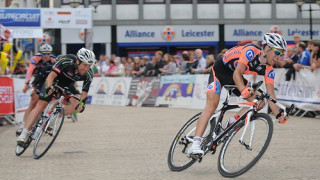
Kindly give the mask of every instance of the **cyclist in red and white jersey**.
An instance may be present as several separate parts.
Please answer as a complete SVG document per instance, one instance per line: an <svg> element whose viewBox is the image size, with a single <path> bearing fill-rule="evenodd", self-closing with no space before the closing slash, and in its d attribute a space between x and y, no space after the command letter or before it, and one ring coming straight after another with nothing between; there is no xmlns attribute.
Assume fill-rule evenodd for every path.
<svg viewBox="0 0 320 180"><path fill-rule="evenodd" d="M224 85L236 85L237 89L233 93L244 98L251 102L254 98L254 93L250 86L252 84L243 77L243 74L248 74L263 75L265 79L265 83L267 91L275 100L276 98L274 91L274 83L275 73L273 67L272 67L279 58L279 57L283 55L287 47L287 44L285 40L281 35L273 33L266 33L262 38L262 48L259 47L253 44L249 44L242 46L237 46L227 51L222 58L217 61L211 71L208 84L207 93L207 100L206 105L197 123L195 135L192 146L188 150L187 154L198 154L203 155L204 151L200 149L201 139L209 119L215 111L219 103L221 90ZM279 122L284 122L288 120L288 117L284 117L283 113L281 113L276 105L270 101L268 101L269 105ZM228 124L233 122L246 110L244 109L239 112L236 116L231 118L227 123Z"/></svg>

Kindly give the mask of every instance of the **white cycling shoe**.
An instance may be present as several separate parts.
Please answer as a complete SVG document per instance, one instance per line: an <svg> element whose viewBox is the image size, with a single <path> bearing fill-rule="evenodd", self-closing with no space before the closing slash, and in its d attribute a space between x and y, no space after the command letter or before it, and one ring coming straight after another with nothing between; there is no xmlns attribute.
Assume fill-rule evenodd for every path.
<svg viewBox="0 0 320 180"><path fill-rule="evenodd" d="M16 140L17 140L17 144L20 146L23 146L27 141L29 137L27 134L20 134L22 135L18 136Z"/></svg>
<svg viewBox="0 0 320 180"><path fill-rule="evenodd" d="M199 155L203 156L204 155L204 151L202 149L201 151L200 142L198 141L194 141L191 147L188 149L187 154L188 156L193 155Z"/></svg>

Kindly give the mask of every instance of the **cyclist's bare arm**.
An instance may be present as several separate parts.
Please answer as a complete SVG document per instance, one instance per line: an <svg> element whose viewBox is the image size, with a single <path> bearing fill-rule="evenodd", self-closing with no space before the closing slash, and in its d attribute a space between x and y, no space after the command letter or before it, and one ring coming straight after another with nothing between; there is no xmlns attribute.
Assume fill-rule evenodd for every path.
<svg viewBox="0 0 320 180"><path fill-rule="evenodd" d="M246 86L244 85L242 75L244 74L246 67L243 63L238 63L238 65L235 70L233 74L233 79L239 91L241 92Z"/></svg>
<svg viewBox="0 0 320 180"><path fill-rule="evenodd" d="M84 100L82 99L84 99L88 96L88 92L84 91L82 91L80 99Z"/></svg>
<svg viewBox="0 0 320 180"><path fill-rule="evenodd" d="M267 93L275 100L277 100L276 95L275 97L274 86L273 84L266 84ZM275 116L277 116L279 113L279 109L277 105L272 102L273 101L268 100L268 105L269 103L270 108ZM283 122L284 120L288 120L288 116L286 117L285 118L283 113L279 118L278 117L279 122Z"/></svg>
<svg viewBox="0 0 320 180"><path fill-rule="evenodd" d="M57 76L57 74L56 73L52 71L53 72L50 72L45 82L45 86L46 88L50 86L52 86L54 80Z"/></svg>

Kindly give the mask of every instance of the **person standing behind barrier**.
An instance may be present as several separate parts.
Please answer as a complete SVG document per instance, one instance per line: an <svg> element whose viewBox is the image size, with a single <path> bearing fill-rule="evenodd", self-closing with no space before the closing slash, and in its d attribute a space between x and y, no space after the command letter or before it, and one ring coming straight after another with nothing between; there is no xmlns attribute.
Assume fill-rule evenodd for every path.
<svg viewBox="0 0 320 180"><path fill-rule="evenodd" d="M167 53L163 56L163 61L164 67L159 69L160 72L166 75L171 74L177 73L176 72L176 65L173 58L172 57L172 56Z"/></svg>
<svg viewBox="0 0 320 180"><path fill-rule="evenodd" d="M312 72L316 69L320 67L320 42L319 40L315 40L313 41L312 52L312 58L311 56L312 60L310 69Z"/></svg>
<svg viewBox="0 0 320 180"><path fill-rule="evenodd" d="M114 59L115 66L115 70L113 70L112 73L111 71L109 75L115 77L120 77L125 76L125 72L124 67L120 62L120 57L116 57L114 58L115 60Z"/></svg>
<svg viewBox="0 0 320 180"><path fill-rule="evenodd" d="M162 57L163 59L163 52L161 51L156 51L155 54L155 56L154 56L158 63L157 64L157 68L156 66L157 72L156 74L160 74L161 72L159 70L161 67L162 69L164 65L163 61Z"/></svg>
<svg viewBox="0 0 320 180"><path fill-rule="evenodd" d="M198 61L196 68L192 68L191 71L191 73L201 73L204 68L205 70L207 63L206 65L206 60L203 56L203 53L201 49L196 49L195 52L195 60Z"/></svg>
<svg viewBox="0 0 320 180"><path fill-rule="evenodd" d="M211 71L212 66L213 68L215 61L214 56L215 55L211 54L206 57L206 61L207 65L206 68L205 68L200 72L203 73L210 73Z"/></svg>
<svg viewBox="0 0 320 180"><path fill-rule="evenodd" d="M127 64L125 66L125 74L126 76L130 76L131 69L133 62L133 58L130 56L128 56L127 60Z"/></svg>
<svg viewBox="0 0 320 180"><path fill-rule="evenodd" d="M151 62L147 63L145 71L143 73L144 76L155 76L159 75L156 73L158 72L157 69L158 61L155 57L155 56L153 57Z"/></svg>
<svg viewBox="0 0 320 180"><path fill-rule="evenodd" d="M149 56L143 56L143 57L140 61L140 71L139 69L140 73L138 74L142 75L143 75L143 74L145 71L146 67L149 62Z"/></svg>
<svg viewBox="0 0 320 180"><path fill-rule="evenodd" d="M134 56L134 61L131 67L130 75L133 76L139 76L143 73L140 72L140 57L136 56L135 58Z"/></svg>

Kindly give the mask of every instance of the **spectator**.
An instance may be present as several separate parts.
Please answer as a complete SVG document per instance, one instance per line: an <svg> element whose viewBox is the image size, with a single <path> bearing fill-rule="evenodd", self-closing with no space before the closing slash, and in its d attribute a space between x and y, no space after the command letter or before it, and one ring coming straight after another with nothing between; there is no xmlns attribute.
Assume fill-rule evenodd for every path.
<svg viewBox="0 0 320 180"><path fill-rule="evenodd" d="M160 72L159 70L161 67L162 69L164 65L163 62L162 57L163 59L163 52L161 51L156 51L155 54L155 56L154 56L158 62L157 65L156 70L157 68L157 74L161 73Z"/></svg>
<svg viewBox="0 0 320 180"><path fill-rule="evenodd" d="M176 65L172 56L167 53L163 56L163 61L164 67L159 69L160 72L164 74L172 74L176 73Z"/></svg>
<svg viewBox="0 0 320 180"><path fill-rule="evenodd" d="M312 58L311 62L311 66L310 69L312 72L316 69L320 67L320 41L318 40L314 40L313 43L312 50L312 54L311 58Z"/></svg>
<svg viewBox="0 0 320 180"><path fill-rule="evenodd" d="M126 76L129 76L130 74L133 61L133 58L130 56L128 56L127 60L127 64L125 66L125 72Z"/></svg>
<svg viewBox="0 0 320 180"><path fill-rule="evenodd" d="M175 64L176 62L176 67L179 68L181 66L182 62L179 58L179 56L178 55L174 55L173 57Z"/></svg>
<svg viewBox="0 0 320 180"><path fill-rule="evenodd" d="M117 77L125 76L125 72L123 64L120 63L120 57L116 57L113 59L115 59L114 61L116 69L111 72L110 71L110 76L119 76Z"/></svg>
<svg viewBox="0 0 320 180"><path fill-rule="evenodd" d="M145 70L143 74L145 76L155 76L159 75L157 74L158 70L157 72L158 61L156 57L154 56L152 59L151 63L147 63L146 69Z"/></svg>
<svg viewBox="0 0 320 180"><path fill-rule="evenodd" d="M145 71L147 65L149 61L149 56L143 56L143 57L140 62L140 75L142 75Z"/></svg>
<svg viewBox="0 0 320 180"><path fill-rule="evenodd" d="M140 57L136 56L135 58L134 56L134 61L131 67L130 75L133 76L139 76L141 75L140 68Z"/></svg>
<svg viewBox="0 0 320 180"><path fill-rule="evenodd" d="M203 56L203 53L201 49L196 49L195 52L195 60L197 61L197 65L196 68L192 68L191 71L193 73L201 73L204 68L205 70L207 63L206 65L206 60Z"/></svg>
<svg viewBox="0 0 320 180"><path fill-rule="evenodd" d="M290 68L286 74L286 81L290 81L292 74L293 76L294 80L295 78L295 71L297 71L297 72L301 69L307 66L310 66L310 60L311 62L310 55L309 51L306 50L306 44L303 42L299 42L297 45L297 51L299 55L299 59L298 59L297 63L293 64L293 68Z"/></svg>
<svg viewBox="0 0 320 180"><path fill-rule="evenodd" d="M211 72L211 68L214 66L215 60L213 55L211 54L206 57L206 61L207 65L206 68L201 71L201 73L210 73Z"/></svg>
<svg viewBox="0 0 320 180"><path fill-rule="evenodd" d="M110 67L107 72L103 73L107 76L111 76L113 71L114 71L116 70L116 66L114 61L110 60L109 63L110 61Z"/></svg>
<svg viewBox="0 0 320 180"><path fill-rule="evenodd" d="M296 33L293 35L294 41L296 45L301 42L300 38L300 34L298 33Z"/></svg>
<svg viewBox="0 0 320 180"><path fill-rule="evenodd" d="M276 66L280 68L293 68L293 64L297 63L297 62L299 58L297 54L295 52L295 48L293 47L291 47L287 49L286 55L286 59L283 61L278 61L276 62Z"/></svg>
<svg viewBox="0 0 320 180"><path fill-rule="evenodd" d="M217 58L218 60L223 57L223 55L229 50L227 49L222 49L220 53L218 54Z"/></svg>
<svg viewBox="0 0 320 180"><path fill-rule="evenodd" d="M198 61L197 61L194 59L191 60L190 56L186 54L182 54L182 59L184 60L182 64L180 73L191 73L192 68L196 68L197 66Z"/></svg>
<svg viewBox="0 0 320 180"><path fill-rule="evenodd" d="M314 40L310 39L307 44L307 48L306 49L311 53L312 53L313 41Z"/></svg>
<svg viewBox="0 0 320 180"><path fill-rule="evenodd" d="M100 72L101 76L102 76L106 75L108 71L110 68L110 60L109 59L105 59L105 60L101 62L101 68Z"/></svg>
<svg viewBox="0 0 320 180"><path fill-rule="evenodd" d="M18 64L15 69L13 74L18 75L26 74L26 66L23 64Z"/></svg>

